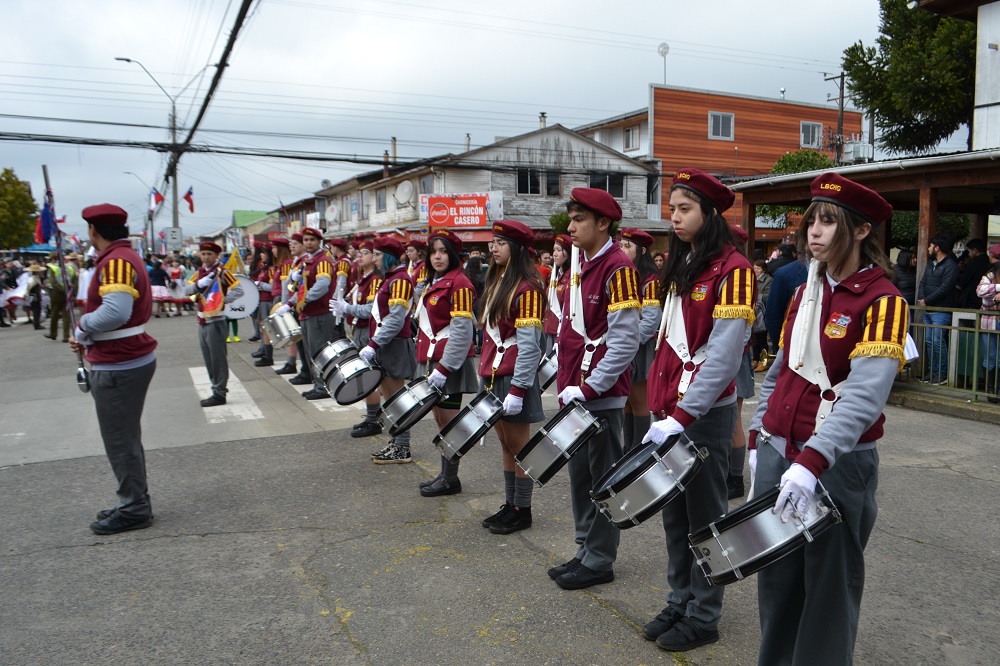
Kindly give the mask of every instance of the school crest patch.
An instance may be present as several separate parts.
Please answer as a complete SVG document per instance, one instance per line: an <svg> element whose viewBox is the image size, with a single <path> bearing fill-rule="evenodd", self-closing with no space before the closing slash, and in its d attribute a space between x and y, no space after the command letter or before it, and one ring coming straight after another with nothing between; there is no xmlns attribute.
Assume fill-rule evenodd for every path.
<svg viewBox="0 0 1000 666"><path fill-rule="evenodd" d="M429 304L433 306L437 304L439 300L439 296L433 295L435 296L431 296L428 300Z"/></svg>
<svg viewBox="0 0 1000 666"><path fill-rule="evenodd" d="M846 334L848 326L852 320L850 316L834 312L824 329L824 333L827 337L836 339L843 338Z"/></svg>
<svg viewBox="0 0 1000 666"><path fill-rule="evenodd" d="M709 287L707 284L698 284L693 287L691 295L692 300L697 301L701 301L705 300Z"/></svg>

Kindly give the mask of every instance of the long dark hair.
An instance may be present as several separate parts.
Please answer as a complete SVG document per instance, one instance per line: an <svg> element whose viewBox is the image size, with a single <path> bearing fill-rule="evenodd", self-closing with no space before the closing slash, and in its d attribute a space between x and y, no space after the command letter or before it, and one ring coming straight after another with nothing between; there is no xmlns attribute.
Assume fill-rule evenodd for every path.
<svg viewBox="0 0 1000 666"><path fill-rule="evenodd" d="M515 295L522 281L527 280L543 294L545 290L540 273L528 249L516 242L505 239L509 245L511 256L506 266L501 267L495 261L491 261L485 279L484 296L485 308L482 315L481 325L491 324L495 325L502 319L507 317L513 305Z"/></svg>
<svg viewBox="0 0 1000 666"><path fill-rule="evenodd" d="M428 286L437 278L458 268L461 264L461 260L457 252L451 242L444 238L439 237L431 240L428 246L427 253L427 257L425 261L428 268L424 282L424 284ZM434 249L433 243L440 241L448 256L448 265L444 272L439 274L434 270L430 263L430 256Z"/></svg>
<svg viewBox="0 0 1000 666"><path fill-rule="evenodd" d="M635 266L639 275L639 282L640 286L645 283L648 277L653 276L659 277L659 273L654 262L649 249L633 241L637 254L635 262Z"/></svg>
<svg viewBox="0 0 1000 666"><path fill-rule="evenodd" d="M686 197L698 203L703 215L705 222L698 234L696 247L692 253L691 243L683 241L675 234L670 238L667 257L664 263L664 275L662 283L664 298L673 289L679 294L686 293L693 285L694 280L705 270L712 258L720 252L727 243L736 246L729 226L710 201L699 194L687 188L680 187ZM674 185L671 192L679 187Z"/></svg>

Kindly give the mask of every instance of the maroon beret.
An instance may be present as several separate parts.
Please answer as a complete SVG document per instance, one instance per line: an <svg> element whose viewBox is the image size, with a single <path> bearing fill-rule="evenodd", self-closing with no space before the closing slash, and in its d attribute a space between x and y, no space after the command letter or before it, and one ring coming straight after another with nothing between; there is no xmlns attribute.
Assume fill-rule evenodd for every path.
<svg viewBox="0 0 1000 666"><path fill-rule="evenodd" d="M738 244L743 245L747 243L749 239L749 235L741 226L733 224L730 227L732 234L736 240Z"/></svg>
<svg viewBox="0 0 1000 666"><path fill-rule="evenodd" d="M615 198L605 190L594 188L574 188L571 192L571 199L577 203L592 211L599 217L608 217L612 222L622 220L622 211L621 207Z"/></svg>
<svg viewBox="0 0 1000 666"><path fill-rule="evenodd" d="M832 203L856 214L873 224L879 224L888 220L892 216L893 208L886 200L873 190L845 178L836 173L828 172L817 177L812 183L810 188L813 202L825 202Z"/></svg>
<svg viewBox="0 0 1000 666"><path fill-rule="evenodd" d="M339 248L346 251L348 243L346 239L342 238L334 238L327 241L328 245Z"/></svg>
<svg viewBox="0 0 1000 666"><path fill-rule="evenodd" d="M289 240L286 238L276 238L271 241L272 246L278 246L289 247Z"/></svg>
<svg viewBox="0 0 1000 666"><path fill-rule="evenodd" d="M535 234L528 226L521 222L513 220L501 220L493 223L492 232L494 236L498 236L526 247L530 247L534 240Z"/></svg>
<svg viewBox="0 0 1000 666"><path fill-rule="evenodd" d="M1000 257L1000 243L989 245L988 250L989 254L996 257Z"/></svg>
<svg viewBox="0 0 1000 666"><path fill-rule="evenodd" d="M106 203L87 207L82 212L82 216L84 220L91 224L100 225L125 225L127 222L127 215L126 211L115 205Z"/></svg>
<svg viewBox="0 0 1000 666"><path fill-rule="evenodd" d="M354 241L359 251L364 250L372 251L374 249L372 240L368 239L363 239L361 240L356 240Z"/></svg>
<svg viewBox="0 0 1000 666"><path fill-rule="evenodd" d="M406 242L405 247L413 247L420 251L426 249L427 243L420 239L411 239Z"/></svg>
<svg viewBox="0 0 1000 666"><path fill-rule="evenodd" d="M453 247L457 253L461 253L463 249L463 242L455 233L447 229L442 228L438 228L431 233L428 240L429 243L438 238L448 241Z"/></svg>
<svg viewBox="0 0 1000 666"><path fill-rule="evenodd" d="M302 233L293 233L291 236L291 240L301 243L303 239L303 237Z"/></svg>
<svg viewBox="0 0 1000 666"><path fill-rule="evenodd" d="M200 251L210 251L218 254L222 252L222 247L215 243L211 241L204 241L200 243L199 248Z"/></svg>
<svg viewBox="0 0 1000 666"><path fill-rule="evenodd" d="M673 187L682 187L697 193L711 202L720 214L729 209L735 201L735 193L713 176L694 168L686 168L678 171L673 178Z"/></svg>
<svg viewBox="0 0 1000 666"><path fill-rule="evenodd" d="M316 238L322 240L323 236L322 232L319 229L307 227L302 230L301 234L303 238L308 235Z"/></svg>
<svg viewBox="0 0 1000 666"><path fill-rule="evenodd" d="M624 228L621 233L621 238L643 246L648 249L653 244L653 239L651 235L641 230L633 228Z"/></svg>
<svg viewBox="0 0 1000 666"><path fill-rule="evenodd" d="M557 234L554 238L554 243L559 243L566 251L571 250L573 243L572 239L569 235L565 234Z"/></svg>
<svg viewBox="0 0 1000 666"><path fill-rule="evenodd" d="M398 239L390 235L382 235L375 238L374 243L374 250L399 258L405 254L405 249Z"/></svg>

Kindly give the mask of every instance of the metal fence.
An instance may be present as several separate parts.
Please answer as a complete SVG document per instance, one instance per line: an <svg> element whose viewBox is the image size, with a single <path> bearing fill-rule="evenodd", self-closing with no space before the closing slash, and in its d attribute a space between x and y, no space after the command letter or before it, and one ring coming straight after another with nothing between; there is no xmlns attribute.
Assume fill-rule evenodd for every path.
<svg viewBox="0 0 1000 666"><path fill-rule="evenodd" d="M911 307L911 332L921 357L906 366L896 379L900 382L921 383L967 394L972 401L983 400L998 401L1000 377L1000 331L996 330L998 312L975 310L925 307Z"/></svg>

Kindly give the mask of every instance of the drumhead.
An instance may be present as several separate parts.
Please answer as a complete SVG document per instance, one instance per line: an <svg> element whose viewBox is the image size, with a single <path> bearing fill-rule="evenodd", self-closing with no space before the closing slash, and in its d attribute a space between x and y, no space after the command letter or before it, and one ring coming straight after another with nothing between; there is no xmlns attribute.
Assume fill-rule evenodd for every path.
<svg viewBox="0 0 1000 666"><path fill-rule="evenodd" d="M336 365L331 381L327 382L334 390L334 397L339 405L350 405L363 399L377 389L384 377L384 369L371 365L363 360L358 355Z"/></svg>
<svg viewBox="0 0 1000 666"><path fill-rule="evenodd" d="M229 319L237 320L251 316L256 314L260 300L260 293L253 281L249 277L241 275L234 275L243 291L243 295L231 302L225 305L225 316Z"/></svg>
<svg viewBox="0 0 1000 666"><path fill-rule="evenodd" d="M433 439L433 443L445 457L452 461L459 459L464 455L493 427L503 414L502 404L488 389L484 389L451 420ZM456 449L450 438L451 432L462 426L470 427L479 423L476 429L466 436ZM489 404L483 405L484 400ZM467 419L472 423L466 424Z"/></svg>
<svg viewBox="0 0 1000 666"><path fill-rule="evenodd" d="M549 449L561 449L557 452L553 450L545 451L539 451L536 455L544 457L537 463L546 463L537 478L532 476L538 486L542 486L550 480L568 461L567 455L571 457L592 437L606 428L608 424L602 419L595 419L579 432L573 441L565 446L550 444ZM578 408L587 411L578 403L572 402L564 406L545 426L536 433L515 457L515 461L531 476L529 469L533 472L536 466L529 459L542 442L554 442L551 436L559 427L562 421L574 414ZM547 452L551 455L551 459L547 461L543 460Z"/></svg>
<svg viewBox="0 0 1000 666"><path fill-rule="evenodd" d="M391 425L388 430L390 436L395 436L407 430L423 418L445 396L425 378L418 378L408 383L395 394L383 405L381 416L390 421Z"/></svg>
<svg viewBox="0 0 1000 666"><path fill-rule="evenodd" d="M776 502L780 491L778 487L774 487L766 492L756 496L753 500L742 505L718 520L690 534L689 539L692 543L700 543L713 537L712 524L720 532L733 528L765 510L772 508Z"/></svg>
<svg viewBox="0 0 1000 666"><path fill-rule="evenodd" d="M611 496L611 491L617 493L632 483L657 462L651 454L655 452L660 458L679 441L681 435L676 435L667 439L664 443L659 445L652 441L647 442L627 452L596 484L591 496L596 500L603 500Z"/></svg>

